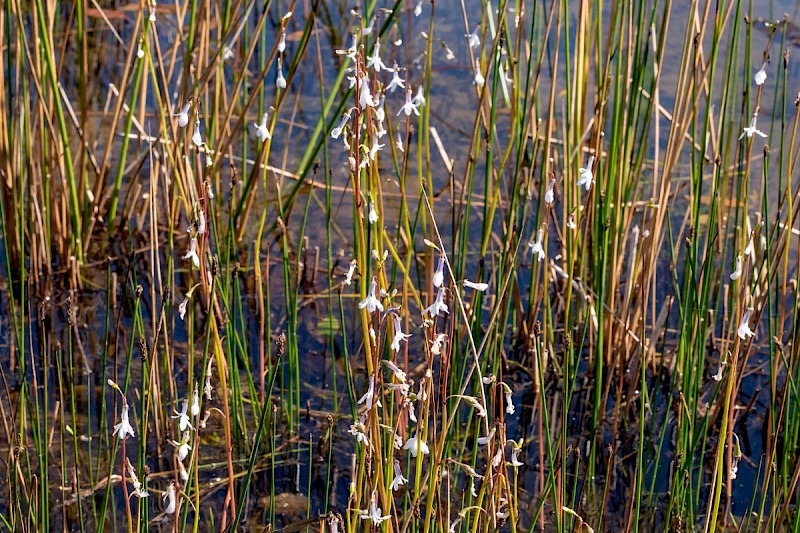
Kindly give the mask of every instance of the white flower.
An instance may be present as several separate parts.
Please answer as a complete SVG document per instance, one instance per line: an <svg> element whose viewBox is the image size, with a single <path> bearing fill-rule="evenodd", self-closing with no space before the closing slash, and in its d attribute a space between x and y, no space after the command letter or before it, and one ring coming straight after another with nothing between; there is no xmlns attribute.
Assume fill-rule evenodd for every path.
<svg viewBox="0 0 800 533"><path fill-rule="evenodd" d="M196 237L192 237L190 243L190 247L186 254L183 257L183 259L191 259L193 264L195 268L199 268L200 264L200 260L197 251L197 241Z"/></svg>
<svg viewBox="0 0 800 533"><path fill-rule="evenodd" d="M739 137L739 141L746 135L749 140L754 134L756 134L765 139L767 136L765 133L757 129L756 125L757 113L753 115L750 124L750 126L743 129L743 133Z"/></svg>
<svg viewBox="0 0 800 533"><path fill-rule="evenodd" d="M276 87L279 89L286 89L287 83L282 70L282 61L280 57L278 57L277 66Z"/></svg>
<svg viewBox="0 0 800 533"><path fill-rule="evenodd" d="M488 444L493 440L496 430L496 428L492 428L488 435L484 437L479 437L477 440L478 445L484 446Z"/></svg>
<svg viewBox="0 0 800 533"><path fill-rule="evenodd" d="M401 327L401 320L400 316L395 314L393 318L394 328L394 338L390 348L396 352L399 352L400 348L400 341L406 341L410 338L411 334L406 334L402 332Z"/></svg>
<svg viewBox="0 0 800 533"><path fill-rule="evenodd" d="M121 410L121 421L114 426L112 435L117 436L120 440L124 440L128 434L129 435L135 438L135 433L129 421L129 407L125 398L123 396L123 402Z"/></svg>
<svg viewBox="0 0 800 533"><path fill-rule="evenodd" d="M418 105L414 104L413 102L410 87L406 92L405 104L401 108L399 112L398 110L397 117L403 112L406 116L410 116L413 113L419 116Z"/></svg>
<svg viewBox="0 0 800 533"><path fill-rule="evenodd" d="M413 12L416 17L420 16L422 12L422 0L418 0L417 4L416 4Z"/></svg>
<svg viewBox="0 0 800 533"><path fill-rule="evenodd" d="M434 287L438 288L442 286L444 278L444 270L445 262L444 255L440 254L439 260L436 271L433 276L433 283Z"/></svg>
<svg viewBox="0 0 800 533"><path fill-rule="evenodd" d="M185 432L187 429L194 429L190 422L188 414L189 404L188 399L184 399L182 402L181 412L173 411L176 413L172 417L174 420L175 418L179 419L178 426L181 433Z"/></svg>
<svg viewBox="0 0 800 533"><path fill-rule="evenodd" d="M388 92L393 92L397 88L405 89L405 82L399 75L399 68L396 62L392 70L393 74L391 79L385 90Z"/></svg>
<svg viewBox="0 0 800 533"><path fill-rule="evenodd" d="M362 443L366 446L369 446L369 442L366 433L366 429L362 421L360 421L350 426L348 432L355 436L358 443Z"/></svg>
<svg viewBox="0 0 800 533"><path fill-rule="evenodd" d="M131 496L136 496L140 498L145 498L149 496L147 491L142 489L141 484L137 476L133 466L128 458L126 456L125 461L125 467L128 473L128 476L134 488L133 493L132 491Z"/></svg>
<svg viewBox="0 0 800 533"><path fill-rule="evenodd" d="M189 474L184 465L181 461L178 461L179 476L184 483L188 481L189 477Z"/></svg>
<svg viewBox="0 0 800 533"><path fill-rule="evenodd" d="M271 135L269 131L267 123L268 121L268 114L264 113L260 124L254 122L256 134L256 137L263 142L269 139L271 139Z"/></svg>
<svg viewBox="0 0 800 533"><path fill-rule="evenodd" d="M480 47L481 42L480 41L480 37L478 33L478 27L473 32L467 35L468 41L470 48L476 48Z"/></svg>
<svg viewBox="0 0 800 533"><path fill-rule="evenodd" d="M729 473L729 479L731 480L735 480L737 476L738 470L738 465L734 464L730 466Z"/></svg>
<svg viewBox="0 0 800 533"><path fill-rule="evenodd" d="M413 457L417 457L420 452L424 455L429 455L429 449L426 443L419 438L417 433L415 435L407 440L403 448L410 451Z"/></svg>
<svg viewBox="0 0 800 533"><path fill-rule="evenodd" d="M391 491L397 491L401 485L408 483L408 479L403 476L401 471L399 462L396 459L394 462L394 478L391 484Z"/></svg>
<svg viewBox="0 0 800 533"><path fill-rule="evenodd" d="M488 289L488 284L481 282L473 282L467 279L463 279L463 283L465 287L483 292Z"/></svg>
<svg viewBox="0 0 800 533"><path fill-rule="evenodd" d="M369 314L376 312L374 310L384 311L384 307L376 297L375 293L377 286L377 281L373 276L370 286L369 292L367 297L358 304L360 310L366 308Z"/></svg>
<svg viewBox="0 0 800 533"><path fill-rule="evenodd" d="M331 130L331 138L338 139L347 123L351 117L350 113L346 112L341 118L339 123L336 127Z"/></svg>
<svg viewBox="0 0 800 533"><path fill-rule="evenodd" d="M390 515L380 516L382 511L380 507L377 507L377 492L373 492L371 500L370 507L369 511L362 511L361 515L360 515L362 519L371 520L376 526L386 520L390 519Z"/></svg>
<svg viewBox="0 0 800 533"><path fill-rule="evenodd" d="M144 57L145 53L141 46L140 44L137 50L137 58L140 59Z"/></svg>
<svg viewBox="0 0 800 533"><path fill-rule="evenodd" d="M185 431L180 442L172 440L169 441L173 446L177 448L178 452L178 456L179 462L182 462L188 455L191 450L189 431Z"/></svg>
<svg viewBox="0 0 800 533"><path fill-rule="evenodd" d="M339 531L341 520L338 516L334 514L330 514L328 519L330 526L330 533L339 533Z"/></svg>
<svg viewBox="0 0 800 533"><path fill-rule="evenodd" d="M387 69L386 65L382 61L380 57L380 42L376 41L374 46L372 55L367 57L367 61L366 68L374 68L375 72L379 72Z"/></svg>
<svg viewBox="0 0 800 533"><path fill-rule="evenodd" d="M365 36L370 35L373 31L376 18L377 17L373 16L370 21L368 26L364 27L362 30L362 35Z"/></svg>
<svg viewBox="0 0 800 533"><path fill-rule="evenodd" d="M754 77L757 86L761 86L766 80L767 76L765 68L766 68L766 61L757 72Z"/></svg>
<svg viewBox="0 0 800 533"><path fill-rule="evenodd" d="M440 312L449 313L448 307L444 302L444 296L445 290L442 286L438 290L436 298L433 304L424 310L423 313L428 315L432 318L438 316Z"/></svg>
<svg viewBox="0 0 800 533"><path fill-rule="evenodd" d="M191 407L190 412L193 417L197 417L200 413L199 390L196 382L195 385L192 396Z"/></svg>
<svg viewBox="0 0 800 533"><path fill-rule="evenodd" d="M442 346L448 335L441 333L432 341L431 353L435 355L440 355Z"/></svg>
<svg viewBox="0 0 800 533"><path fill-rule="evenodd" d="M515 407L513 403L512 392L511 388L505 383L503 381L501 384L504 390L505 399L506 407L506 413L512 416L515 412Z"/></svg>
<svg viewBox="0 0 800 533"><path fill-rule="evenodd" d="M541 262L545 258L545 254L543 246L543 230L541 227L537 232L537 237L536 241L528 243L534 256L538 256L538 261Z"/></svg>
<svg viewBox="0 0 800 533"><path fill-rule="evenodd" d="M395 142L395 145L398 150L402 153L404 153L404 148L403 144L402 139L399 132L397 134L397 138Z"/></svg>
<svg viewBox="0 0 800 533"><path fill-rule="evenodd" d="M372 97L369 82L368 76L362 76L359 81L359 104L362 110L368 106L373 107L377 104Z"/></svg>
<svg viewBox="0 0 800 533"><path fill-rule="evenodd" d="M716 374L712 376L715 381L719 382L722 380L723 376L723 372L725 363L723 362L722 361L718 367Z"/></svg>
<svg viewBox="0 0 800 533"><path fill-rule="evenodd" d="M194 132L191 139L194 144L198 147L200 147L203 145L203 141L200 130L200 119L195 122Z"/></svg>
<svg viewBox="0 0 800 533"><path fill-rule="evenodd" d="M278 52L282 53L285 51L286 45L286 35L285 28L282 28L281 33L279 37L278 48L277 46Z"/></svg>
<svg viewBox="0 0 800 533"><path fill-rule="evenodd" d="M189 296L187 295L182 302L178 305L180 319L183 321L187 310L187 306L189 301Z"/></svg>
<svg viewBox="0 0 800 533"><path fill-rule="evenodd" d="M198 215L197 234L205 234L206 230L206 223L204 210L202 208L198 210Z"/></svg>
<svg viewBox="0 0 800 533"><path fill-rule="evenodd" d="M167 501L167 505L164 511L167 514L174 514L176 510L176 490L174 482L170 482L163 496L163 500Z"/></svg>
<svg viewBox="0 0 800 533"><path fill-rule="evenodd" d="M381 401L375 397L375 375L370 376L368 391L358 400L358 404L366 403L367 410L371 410L373 406L381 407Z"/></svg>
<svg viewBox="0 0 800 533"><path fill-rule="evenodd" d="M406 379L406 373L399 368L396 364L391 361L387 360L382 360L383 364L392 372L397 380L402 383L405 383ZM400 331L398 330L399 324L396 324L396 331ZM412 335L407 335L408 338ZM399 317L396 318L399 320Z"/></svg>
<svg viewBox="0 0 800 533"><path fill-rule="evenodd" d="M485 79L481 72L480 61L477 57L475 60L474 77L474 84L478 87L482 87L485 83Z"/></svg>
<svg viewBox="0 0 800 533"><path fill-rule="evenodd" d="M510 463L513 467L517 468L525 464L518 459L518 455L521 451L521 445L522 441L521 438L519 443L512 440L511 459Z"/></svg>
<svg viewBox="0 0 800 533"><path fill-rule="evenodd" d="M342 50L340 49L335 51L337 55L342 55L346 56L349 60L354 61L356 60L356 55L358 50L357 47L357 42L358 38L356 34L353 34L350 48Z"/></svg>
<svg viewBox="0 0 800 533"><path fill-rule="evenodd" d="M357 261L354 259L350 262L349 267L344 282L344 284L349 285L352 283L352 278L354 274L357 267Z"/></svg>
<svg viewBox="0 0 800 533"><path fill-rule="evenodd" d="M369 160L374 161L378 151L382 150L385 145L383 144L379 144L377 136L372 139L372 145L368 153Z"/></svg>
<svg viewBox="0 0 800 533"><path fill-rule="evenodd" d="M424 90L422 85L419 85L416 94L413 99L413 103L418 106L425 104L426 100L424 94Z"/></svg>
<svg viewBox="0 0 800 533"><path fill-rule="evenodd" d="M729 275L730 279L734 281L739 279L741 277L742 273L743 255L737 255L736 260L736 264L734 272Z"/></svg>
<svg viewBox="0 0 800 533"><path fill-rule="evenodd" d="M551 178L548 188L546 191L544 199L546 204L549 205L553 203L554 199L554 192L555 178Z"/></svg>
<svg viewBox="0 0 800 533"><path fill-rule="evenodd" d="M592 168L594 163L594 155L590 155L589 158L588 163L586 167L579 168L579 178L577 182L578 187L584 186L585 190L589 190L591 186L593 179L593 172Z"/></svg>
<svg viewBox="0 0 800 533"><path fill-rule="evenodd" d="M747 337L754 337L755 333L750 329L749 325L749 321L752 309L748 308L745 312L743 316L737 331L738 335L742 340L746 340Z"/></svg>
<svg viewBox="0 0 800 533"><path fill-rule="evenodd" d="M191 99L184 104L179 113L172 115L179 117L178 123L181 128L185 127L189 121L189 113L191 106Z"/></svg>

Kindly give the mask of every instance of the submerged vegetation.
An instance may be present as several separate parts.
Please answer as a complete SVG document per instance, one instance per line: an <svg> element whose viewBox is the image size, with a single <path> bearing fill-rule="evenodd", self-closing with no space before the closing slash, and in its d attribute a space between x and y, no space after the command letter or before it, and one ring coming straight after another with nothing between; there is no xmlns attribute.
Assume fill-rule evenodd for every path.
<svg viewBox="0 0 800 533"><path fill-rule="evenodd" d="M799 531L798 257L800 78L791 56L799 29L768 2L579 1L366 2L247 0L106 2L91 0L7 0L0 14L3 72L0 82L0 203L3 340L0 355L0 529L12 531L205 530L443 531Z"/></svg>

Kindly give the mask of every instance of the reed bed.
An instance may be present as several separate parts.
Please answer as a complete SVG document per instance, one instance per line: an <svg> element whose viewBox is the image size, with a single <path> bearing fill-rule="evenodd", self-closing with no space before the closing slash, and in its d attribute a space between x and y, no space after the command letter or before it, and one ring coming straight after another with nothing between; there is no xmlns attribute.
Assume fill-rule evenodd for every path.
<svg viewBox="0 0 800 533"><path fill-rule="evenodd" d="M800 531L800 393L798 389L798 258L800 77L792 57L800 29L769 2L577 1L198 1L6 0L0 13L3 73L0 88L0 202L3 339L0 360L0 529L11 531L594 531Z"/></svg>

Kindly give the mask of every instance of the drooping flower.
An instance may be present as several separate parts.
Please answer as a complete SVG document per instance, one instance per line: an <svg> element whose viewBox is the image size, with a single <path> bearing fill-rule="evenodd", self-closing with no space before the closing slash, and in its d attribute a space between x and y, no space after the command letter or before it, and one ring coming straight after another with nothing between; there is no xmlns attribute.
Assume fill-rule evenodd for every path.
<svg viewBox="0 0 800 533"><path fill-rule="evenodd" d="M464 286L471 289L477 290L481 292L485 291L488 287L488 283L478 282L473 282L465 278L463 281Z"/></svg>
<svg viewBox="0 0 800 533"><path fill-rule="evenodd" d="M200 130L200 119L195 122L194 132L191 139L192 141L198 148L203 146L203 141L202 136Z"/></svg>
<svg viewBox="0 0 800 533"><path fill-rule="evenodd" d="M286 33L285 28L282 28L280 33L278 45L277 49L279 53L283 53L285 51L286 45Z"/></svg>
<svg viewBox="0 0 800 533"><path fill-rule="evenodd" d="M358 304L360 309L366 308L369 314L373 313L377 310L383 313L384 308L380 301L376 298L375 293L377 287L377 283L376 278L373 277L370 286L369 292L367 297Z"/></svg>
<svg viewBox="0 0 800 533"><path fill-rule="evenodd" d="M754 337L756 333L752 331L749 325L749 321L752 309L753 308L747 308L743 316L737 331L738 335L740 339L745 340L749 337Z"/></svg>
<svg viewBox="0 0 800 533"><path fill-rule="evenodd" d="M123 395L123 402L121 410L121 419L119 423L114 426L112 435L117 436L120 440L124 440L129 435L135 438L135 433L129 421L129 406L125 397Z"/></svg>
<svg viewBox="0 0 800 533"><path fill-rule="evenodd" d="M349 60L354 61L356 60L356 55L358 51L358 47L357 44L358 40L358 36L354 33L352 36L351 46L346 49L338 49L334 52L337 54L346 56Z"/></svg>
<svg viewBox="0 0 800 533"><path fill-rule="evenodd" d="M544 199L546 204L549 205L553 203L554 199L554 192L555 178L551 178L548 188L546 191Z"/></svg>
<svg viewBox="0 0 800 533"><path fill-rule="evenodd" d="M183 259L191 259L193 264L195 268L199 268L200 264L200 259L197 253L197 238L192 236L190 243L190 247L186 254L183 257Z"/></svg>
<svg viewBox="0 0 800 533"><path fill-rule="evenodd" d="M545 257L545 252L543 246L543 236L544 232L542 228L537 230L537 238L535 242L530 242L529 245L534 256L538 257L538 261L541 262Z"/></svg>
<svg viewBox="0 0 800 533"><path fill-rule="evenodd" d="M485 79L481 72L480 60L477 58L475 59L474 76L474 85L480 88L485 84Z"/></svg>
<svg viewBox="0 0 800 533"><path fill-rule="evenodd" d="M515 412L515 407L513 403L513 397L511 388L504 382L500 382L504 390L505 401L506 405L506 413L512 416Z"/></svg>
<svg viewBox="0 0 800 533"><path fill-rule="evenodd" d="M422 453L424 455L429 455L429 449L426 443L417 434L407 440L403 448L406 450L410 451L413 457L417 457L418 453Z"/></svg>
<svg viewBox="0 0 800 533"><path fill-rule="evenodd" d="M756 73L754 77L755 82L757 86L761 86L765 82L767 77L766 68L766 62L764 62L761 67Z"/></svg>
<svg viewBox="0 0 800 533"><path fill-rule="evenodd" d="M354 259L350 262L349 267L344 282L344 284L349 285L352 283L352 279L354 274L357 267L357 261Z"/></svg>
<svg viewBox="0 0 800 533"><path fill-rule="evenodd" d="M438 263L437 268L433 276L433 283L434 287L438 288L442 286L444 278L444 273L445 259L443 254L440 254Z"/></svg>
<svg viewBox="0 0 800 533"><path fill-rule="evenodd" d="M729 276L732 281L738 280L741 277L742 273L743 256L741 255L737 255L735 263L736 264L735 269Z"/></svg>
<svg viewBox="0 0 800 533"><path fill-rule="evenodd" d="M402 332L401 327L401 319L399 315L395 314L393 318L394 328L394 338L390 348L396 352L400 352L400 341L407 341L407 339L411 337L411 334L407 334Z"/></svg>
<svg viewBox="0 0 800 533"><path fill-rule="evenodd" d="M400 369L396 364L391 361L387 360L382 360L383 364L392 372L397 380L402 383L405 383L407 377L405 372ZM410 337L410 335L407 336Z"/></svg>
<svg viewBox="0 0 800 533"><path fill-rule="evenodd" d="M163 511L167 514L174 514L176 510L177 505L176 488L174 482L170 482L163 496L163 498L167 503L166 507Z"/></svg>
<svg viewBox="0 0 800 533"><path fill-rule="evenodd" d="M432 304L422 312L432 318L438 316L440 312L443 312L449 314L448 306L444 302L444 298L445 290L442 286L438 290L436 298Z"/></svg>
<svg viewBox="0 0 800 533"><path fill-rule="evenodd" d="M373 108L376 104L371 94L371 91L369 83L369 78L366 76L362 76L359 81L359 104L362 110L363 110L368 106Z"/></svg>
<svg viewBox="0 0 800 533"><path fill-rule="evenodd" d="M378 525L384 521L390 519L390 515L381 516L382 509L377 506L377 493L378 492L374 491L371 498L370 507L369 511L365 510L361 512L361 518L367 520L371 520L374 525Z"/></svg>
<svg viewBox="0 0 800 533"><path fill-rule="evenodd" d="M381 407L381 403L379 399L375 394L375 376L371 375L369 382L368 391L358 400L358 404L366 403L367 410L371 410L373 406Z"/></svg>
<svg viewBox="0 0 800 533"><path fill-rule="evenodd" d="M189 120L189 113L191 106L191 98L185 102L185 103L181 109L180 112L173 115L179 117L178 123L179 127L184 128L188 124Z"/></svg>
<svg viewBox="0 0 800 533"><path fill-rule="evenodd" d="M400 77L399 72L399 66L395 62L392 72L392 78L389 83L386 87L385 92L394 92L395 89L400 88L402 89L405 88L405 81Z"/></svg>
<svg viewBox="0 0 800 533"><path fill-rule="evenodd" d="M493 440L496 430L496 428L492 428L488 434L489 435L487 435L483 437L479 437L477 440L478 445L484 446L488 444Z"/></svg>
<svg viewBox="0 0 800 533"><path fill-rule="evenodd" d="M470 48L474 49L480 47L481 42L480 37L478 32L478 28L475 28L472 33L466 35Z"/></svg>
<svg viewBox="0 0 800 533"><path fill-rule="evenodd" d="M377 131L376 133L376 137L373 137L372 144L370 149L367 155L369 160L374 161L378 151L382 150L385 145L383 144L379 144L378 140Z"/></svg>
<svg viewBox="0 0 800 533"><path fill-rule="evenodd" d="M149 496L148 492L142 488L141 483L137 476L134 468L129 459L125 456L125 466L132 485L133 485L134 489L130 496L136 496L140 498L145 498Z"/></svg>
<svg viewBox="0 0 800 533"><path fill-rule="evenodd" d="M256 136L261 142L265 142L266 140L271 139L271 135L268 128L268 114L264 113L260 124L254 123L255 128Z"/></svg>
<svg viewBox="0 0 800 533"><path fill-rule="evenodd" d="M418 116L420 115L418 108L418 105L414 104L410 88L409 87L406 91L405 103L397 114L398 117L403 112L406 116L410 116L413 113Z"/></svg>
<svg viewBox="0 0 800 533"><path fill-rule="evenodd" d="M590 155L589 158L588 163L586 167L579 168L579 178L577 182L577 186L579 187L583 186L587 192L589 190L593 181L593 173L594 155Z"/></svg>
<svg viewBox="0 0 800 533"><path fill-rule="evenodd" d="M276 88L281 89L286 89L287 83L282 70L282 61L279 55L277 62Z"/></svg>
<svg viewBox="0 0 800 533"><path fill-rule="evenodd" d="M370 224L374 224L375 223L379 220L379 216L372 201L370 201L369 206L368 220Z"/></svg>
<svg viewBox="0 0 800 533"><path fill-rule="evenodd" d="M180 319L183 321L185 317L185 315L187 311L187 307L189 300L189 295L185 296L183 301L178 305Z"/></svg>
<svg viewBox="0 0 800 533"><path fill-rule="evenodd" d="M195 384L192 396L191 408L190 410L192 417L196 417L200 414L199 391L197 383Z"/></svg>
<svg viewBox="0 0 800 533"><path fill-rule="evenodd" d="M374 15L370 20L369 25L363 28L362 31L362 36L366 36L372 34L373 31L376 18Z"/></svg>
<svg viewBox="0 0 800 533"><path fill-rule="evenodd" d="M351 116L349 112L346 112L341 118L337 126L331 130L331 138L338 139L349 120L350 120Z"/></svg>
<svg viewBox="0 0 800 533"><path fill-rule="evenodd" d="M751 119L750 126L748 127L744 127L742 134L739 136L739 140L746 136L749 140L755 134L763 138L767 138L767 135L756 127L757 113L755 113Z"/></svg>
<svg viewBox="0 0 800 533"><path fill-rule="evenodd" d="M198 211L197 232L200 235L205 234L206 230L206 222L204 209L200 208Z"/></svg>
<svg viewBox="0 0 800 533"><path fill-rule="evenodd" d="M525 464L518 459L518 455L521 451L522 439L518 442L512 440L510 441L512 446L511 451L511 460L510 462L513 467L517 468Z"/></svg>
<svg viewBox="0 0 800 533"><path fill-rule="evenodd" d="M422 12L422 0L418 0L416 4L413 12L416 17L420 16Z"/></svg>

